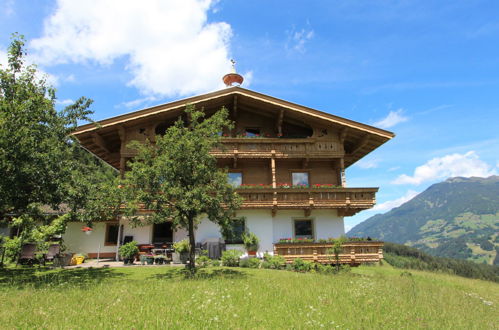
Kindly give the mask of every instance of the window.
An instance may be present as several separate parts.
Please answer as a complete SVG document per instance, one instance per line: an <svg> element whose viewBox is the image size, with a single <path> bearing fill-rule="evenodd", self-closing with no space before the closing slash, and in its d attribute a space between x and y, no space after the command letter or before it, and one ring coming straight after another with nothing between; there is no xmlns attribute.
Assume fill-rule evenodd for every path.
<svg viewBox="0 0 499 330"><path fill-rule="evenodd" d="M260 136L260 128L245 128L245 136L248 137L256 137Z"/></svg>
<svg viewBox="0 0 499 330"><path fill-rule="evenodd" d="M245 223L244 219L236 219L232 221L230 230L223 235L226 244L241 244L243 243L242 236L245 231Z"/></svg>
<svg viewBox="0 0 499 330"><path fill-rule="evenodd" d="M229 172L228 175L228 182L234 187L238 187L242 185L242 173L240 172Z"/></svg>
<svg viewBox="0 0 499 330"><path fill-rule="evenodd" d="M118 240L119 224L117 223L107 223L106 225L106 229L105 240L104 245L108 246L111 245L116 245Z"/></svg>
<svg viewBox="0 0 499 330"><path fill-rule="evenodd" d="M301 219L299 220L295 220L294 222L294 226L295 238L301 238L312 239L314 238L313 229L313 224L312 220L305 219Z"/></svg>
<svg viewBox="0 0 499 330"><path fill-rule="evenodd" d="M308 172L293 172L292 175L292 185L297 186L309 186L309 176Z"/></svg>

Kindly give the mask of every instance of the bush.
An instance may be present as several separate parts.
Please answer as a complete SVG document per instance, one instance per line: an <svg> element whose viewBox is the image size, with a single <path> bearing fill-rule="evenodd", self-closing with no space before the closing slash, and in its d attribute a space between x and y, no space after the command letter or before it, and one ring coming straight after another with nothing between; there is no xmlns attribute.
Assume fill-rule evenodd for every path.
<svg viewBox="0 0 499 330"><path fill-rule="evenodd" d="M294 271L303 272L307 272L311 270L313 266L312 262L306 261L300 258L296 258L293 262L292 264L292 268Z"/></svg>
<svg viewBox="0 0 499 330"><path fill-rule="evenodd" d="M221 263L220 260L216 259L212 260L211 259L210 264L211 266L216 267L220 266Z"/></svg>
<svg viewBox="0 0 499 330"><path fill-rule="evenodd" d="M241 259L239 262L239 267L245 268L249 268L250 267L249 258L244 258L246 259Z"/></svg>
<svg viewBox="0 0 499 330"><path fill-rule="evenodd" d="M5 255L10 261L15 262L17 259L21 250L21 238L19 237L10 238L6 237L3 245L5 249Z"/></svg>
<svg viewBox="0 0 499 330"><path fill-rule="evenodd" d="M268 263L266 265L261 267L267 267L271 269L281 269L285 268L286 264L284 257L280 256L270 256L272 255L266 253L264 256L264 262Z"/></svg>
<svg viewBox="0 0 499 330"><path fill-rule="evenodd" d="M221 261L224 266L233 267L237 267L239 264L239 259L242 254L242 252L238 250L227 250L222 253Z"/></svg>
<svg viewBox="0 0 499 330"><path fill-rule="evenodd" d="M137 247L137 243L136 241L132 241L123 245L119 248L119 253L123 259L132 259L135 255L139 253L139 248Z"/></svg>
<svg viewBox="0 0 499 330"><path fill-rule="evenodd" d="M249 262L249 267L252 268L259 268L261 263L260 259L256 258L250 258L246 260L250 261Z"/></svg>
<svg viewBox="0 0 499 330"><path fill-rule="evenodd" d="M210 265L210 261L211 261L209 257L205 255L202 255L196 258L196 263L200 268L206 267Z"/></svg>
<svg viewBox="0 0 499 330"><path fill-rule="evenodd" d="M180 253L178 254L189 252L190 248L190 245L188 239L183 239L183 240L176 242L173 245L175 252Z"/></svg>

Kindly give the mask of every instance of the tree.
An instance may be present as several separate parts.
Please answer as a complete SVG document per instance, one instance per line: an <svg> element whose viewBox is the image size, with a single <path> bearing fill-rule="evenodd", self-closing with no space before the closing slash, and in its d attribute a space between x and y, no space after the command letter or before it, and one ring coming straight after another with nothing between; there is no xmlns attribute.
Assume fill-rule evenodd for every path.
<svg viewBox="0 0 499 330"><path fill-rule="evenodd" d="M226 171L217 168L216 160L209 152L220 143L220 133L226 127L230 128L232 124L227 118L229 113L223 108L207 119L204 112L196 110L193 106L187 106L186 111L187 123L180 118L169 128L163 136L157 136L155 144L132 143L131 146L137 150L138 154L129 165L131 169L126 175L123 186L126 209L125 215L135 224L171 222L174 229L183 228L188 231L190 247L188 267L195 273L195 229L204 214L226 231L234 217L234 213L240 204L240 198L228 182Z"/></svg>
<svg viewBox="0 0 499 330"><path fill-rule="evenodd" d="M25 65L24 37L15 34L8 50L8 64L0 69L0 221L11 216L14 224L22 229L24 238L30 238L46 236L63 231L67 221L81 219L81 210L85 210L93 194L88 190L96 189L94 183L98 176L101 181L109 181L114 175L109 171L102 171L102 164L83 150L71 135L79 120L89 120L91 100L84 97L79 98L75 103L60 111L55 108L56 100L55 91L37 71L36 65ZM63 217L47 216L43 210L49 208L66 213ZM100 168L102 175L94 173ZM40 226L46 226L42 231Z"/></svg>

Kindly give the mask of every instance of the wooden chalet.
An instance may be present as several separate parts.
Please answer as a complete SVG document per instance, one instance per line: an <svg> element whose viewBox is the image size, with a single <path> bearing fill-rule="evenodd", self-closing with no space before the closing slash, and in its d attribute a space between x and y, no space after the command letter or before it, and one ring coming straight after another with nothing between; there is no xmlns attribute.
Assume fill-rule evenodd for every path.
<svg viewBox="0 0 499 330"><path fill-rule="evenodd" d="M345 234L343 218L373 207L378 187L348 187L344 170L393 137L391 132L286 101L236 86L230 86L222 90L140 110L78 127L74 134L84 147L124 174L127 170L127 162L135 156L135 151L127 146L131 141L154 141L156 136L162 134L184 111L188 103L204 110L208 116L223 107L227 108L235 125L234 129L223 132L222 147L212 151L220 167L229 168L228 180L236 186L244 201L236 216L247 219L243 223L235 221L235 232L249 230L260 238L260 255L266 252L284 254L291 250L279 250L278 241L284 238L327 239ZM168 224L131 228L126 219L96 224L93 237L82 235L79 224L70 224L65 239L67 245L77 252L83 252L93 256L97 253L97 246L101 256L112 256L124 238L132 238L142 244L167 243L177 241L187 236L184 231L173 232ZM196 238L199 242L224 238L227 248L241 248L239 237L223 237L218 227L205 218L197 229ZM375 245L373 252L379 257L379 246Z"/></svg>

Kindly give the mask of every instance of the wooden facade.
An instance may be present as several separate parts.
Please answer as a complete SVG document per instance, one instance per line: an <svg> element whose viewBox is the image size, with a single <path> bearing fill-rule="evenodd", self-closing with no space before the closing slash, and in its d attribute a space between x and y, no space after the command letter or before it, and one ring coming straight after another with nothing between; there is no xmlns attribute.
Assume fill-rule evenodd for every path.
<svg viewBox="0 0 499 330"><path fill-rule="evenodd" d="M333 247L333 243L278 243L274 245L274 255L283 256L287 263L292 263L294 259L298 258L309 261L326 264L332 264L336 263L336 257L329 251ZM367 241L363 242L350 242L342 244L342 252L338 255L340 264L348 264L354 266L364 263L375 263L383 260L383 242Z"/></svg>
<svg viewBox="0 0 499 330"><path fill-rule="evenodd" d="M243 185L266 185L267 189L242 189L238 191L244 199L243 209L255 209L270 208L274 213L281 209L302 209L306 214L315 208L337 209L340 215L352 215L362 210L371 208L375 203L376 188L346 188L345 169L366 154L393 137L393 133L274 98L238 87L231 87L220 91L139 111L79 127L74 134L86 148L123 173L127 170L127 162L135 155L135 151L127 146L132 141L154 141L157 134L162 134L182 113L187 103L203 108L208 116L222 107L230 109L230 117L235 123L234 129L223 132L222 145L211 153L218 159L219 167L227 167L229 171L242 173ZM307 172L309 179L309 189L293 188L281 189L278 184L291 183L291 172ZM244 136L247 129L258 130L258 136ZM323 188L311 188L317 185Z"/></svg>

